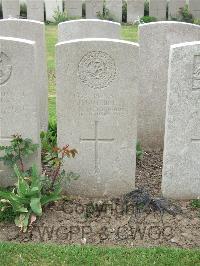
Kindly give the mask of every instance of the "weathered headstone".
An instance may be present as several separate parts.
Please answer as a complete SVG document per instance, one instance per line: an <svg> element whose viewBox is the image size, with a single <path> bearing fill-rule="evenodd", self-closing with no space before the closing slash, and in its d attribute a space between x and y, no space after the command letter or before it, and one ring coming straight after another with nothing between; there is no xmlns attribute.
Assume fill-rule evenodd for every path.
<svg viewBox="0 0 200 266"><path fill-rule="evenodd" d="M12 38L0 37L0 92L1 96L0 129L0 145L10 145L11 136L15 134L19 134L24 138L31 138L33 142L39 144L40 142L40 130L39 125L40 125L38 109L38 101L36 67L35 60L36 62L35 44L34 42L26 40ZM8 167L4 166L2 162L0 164L0 186L5 186L10 185L12 181L9 177L10 172ZM38 151L32 158L32 162L36 163L40 167L40 152Z"/></svg>
<svg viewBox="0 0 200 266"><path fill-rule="evenodd" d="M200 19L200 1L198 0L189 0L189 10L193 16L194 18L199 19Z"/></svg>
<svg viewBox="0 0 200 266"><path fill-rule="evenodd" d="M140 61L140 83L138 111L138 138L145 149L158 149L163 148L164 136L166 106L167 88L168 71L169 53L170 45L190 41L200 40L200 26L195 25L193 24L177 22L155 22L139 26Z"/></svg>
<svg viewBox="0 0 200 266"><path fill-rule="evenodd" d="M19 0L2 0L2 6L3 14L3 18L8 18L10 17L15 18L19 18L20 14L20 4Z"/></svg>
<svg viewBox="0 0 200 266"><path fill-rule="evenodd" d="M140 18L144 16L144 0L127 0L127 22L129 23L133 23Z"/></svg>
<svg viewBox="0 0 200 266"><path fill-rule="evenodd" d="M64 3L65 11L66 11L68 16L71 17L76 17L81 18L82 16L82 0L65 0Z"/></svg>
<svg viewBox="0 0 200 266"><path fill-rule="evenodd" d="M122 20L122 0L106 0L106 7L109 11L110 13L116 21L121 22Z"/></svg>
<svg viewBox="0 0 200 266"><path fill-rule="evenodd" d="M12 37L30 40L36 42L37 64L37 75L38 87L37 89L39 94L40 102L41 130L47 130L48 124L48 84L46 59L45 50L45 32L44 23L36 21L25 20L15 19L7 19L5 20L0 20L0 36Z"/></svg>
<svg viewBox="0 0 200 266"><path fill-rule="evenodd" d="M55 12L58 11L62 12L63 10L63 4L62 0L45 0L45 4L46 16L46 21L51 21L52 23L55 19L54 20Z"/></svg>
<svg viewBox="0 0 200 266"><path fill-rule="evenodd" d="M130 191L134 189L135 177L136 145L137 133L136 109L138 82L138 70L139 48L137 44L121 41L106 39L84 39L64 42L57 45L57 110L58 132L58 145L62 146L68 143L73 147L77 148L79 154L75 160L67 160L64 165L65 171L72 171L80 174L80 178L76 181L72 182L70 186L64 187L72 194L94 197L111 196L117 196Z"/></svg>
<svg viewBox="0 0 200 266"><path fill-rule="evenodd" d="M183 8L185 6L186 2L186 0L169 0L168 7L168 17L169 19L173 18L177 18L177 17L179 14L180 8Z"/></svg>
<svg viewBox="0 0 200 266"><path fill-rule="evenodd" d="M44 20L44 1L42 0L27 0L27 18L31 20L34 20L43 22Z"/></svg>
<svg viewBox="0 0 200 266"><path fill-rule="evenodd" d="M103 38L120 39L120 36L121 26L119 23L107 21L106 20L90 19L91 20L86 19L82 19L80 20L76 20L64 22L59 24L58 27L58 38L59 42L67 41L75 39L92 38Z"/></svg>
<svg viewBox="0 0 200 266"><path fill-rule="evenodd" d="M86 18L89 19L94 19L98 17L98 13L103 13L103 0L85 0L86 10Z"/></svg>
<svg viewBox="0 0 200 266"><path fill-rule="evenodd" d="M167 3L167 0L150 0L149 3L149 16L154 17L158 20L166 20Z"/></svg>
<svg viewBox="0 0 200 266"><path fill-rule="evenodd" d="M193 42L171 46L169 69L168 90L166 125L164 159L162 189L163 195L170 198L181 199L193 199L200 196L200 42Z"/></svg>

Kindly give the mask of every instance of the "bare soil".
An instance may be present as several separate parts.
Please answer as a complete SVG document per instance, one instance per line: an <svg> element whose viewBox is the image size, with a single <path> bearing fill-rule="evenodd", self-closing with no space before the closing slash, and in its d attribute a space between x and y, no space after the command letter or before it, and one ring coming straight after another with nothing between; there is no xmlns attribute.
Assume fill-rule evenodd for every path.
<svg viewBox="0 0 200 266"><path fill-rule="evenodd" d="M174 203L182 207L182 213L175 216L165 213L162 220L159 212L148 211L137 213L135 209L131 208L125 204L121 199L108 199L96 200L77 198L55 203L44 210L43 216L37 220L33 226L27 233L23 234L16 228L14 224L0 223L0 241L27 242L43 242L65 244L78 244L82 245L86 244L115 246L116 245L134 247L166 246L188 248L200 247L200 211L192 208L189 201L175 201ZM141 188L145 188L152 196L157 197L161 196L162 153L162 151L157 152L145 152L141 161L137 163L136 182L136 187Z"/></svg>

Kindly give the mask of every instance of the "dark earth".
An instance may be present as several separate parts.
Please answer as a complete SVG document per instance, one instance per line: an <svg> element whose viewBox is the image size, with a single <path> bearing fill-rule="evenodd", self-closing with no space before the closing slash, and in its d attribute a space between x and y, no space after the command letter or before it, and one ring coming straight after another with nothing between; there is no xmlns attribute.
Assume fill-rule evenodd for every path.
<svg viewBox="0 0 200 266"><path fill-rule="evenodd" d="M121 245L119 246L139 247L166 246L188 248L200 248L200 210L191 207L191 201L173 201L173 203L181 207L182 211L174 216L165 212L162 218L161 213L150 208L144 211L135 209L133 205L129 205L122 199L96 199L70 198L46 207L43 215L32 226L27 233L21 233L15 225L1 222L0 225L0 241L27 242L42 242L66 244L78 244L83 245L87 244L112 246ZM144 152L143 157L137 164L136 181L136 187L145 189L152 197L161 197L162 156L162 150L155 152Z"/></svg>

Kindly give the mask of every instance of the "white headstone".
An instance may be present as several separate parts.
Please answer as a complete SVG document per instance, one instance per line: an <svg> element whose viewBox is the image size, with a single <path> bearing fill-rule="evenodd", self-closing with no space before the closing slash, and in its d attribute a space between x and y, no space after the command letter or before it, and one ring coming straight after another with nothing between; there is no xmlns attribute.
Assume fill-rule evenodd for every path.
<svg viewBox="0 0 200 266"><path fill-rule="evenodd" d="M36 21L25 20L15 19L9 19L5 20L0 20L0 36L12 37L30 40L36 42L37 64L37 69L38 73L37 74L38 90L40 101L41 130L47 130L48 124L48 88L47 67L46 63L45 40L45 32L44 23Z"/></svg>
<svg viewBox="0 0 200 266"><path fill-rule="evenodd" d="M138 111L138 138L145 149L158 149L163 148L164 136L164 130L166 107L167 87L168 71L169 53L170 45L190 41L200 40L200 26L195 25L193 24L177 22L156 22L139 26L140 61L140 83Z"/></svg>
<svg viewBox="0 0 200 266"><path fill-rule="evenodd" d="M106 7L109 11L112 16L113 16L116 21L121 22L122 20L122 0L106 0Z"/></svg>
<svg viewBox="0 0 200 266"><path fill-rule="evenodd" d="M129 23L133 23L140 18L144 16L144 0L127 0L127 22Z"/></svg>
<svg viewBox="0 0 200 266"><path fill-rule="evenodd" d="M186 2L186 0L169 0L168 7L168 17L169 19L174 18L176 18L179 14L180 8L183 8L185 6Z"/></svg>
<svg viewBox="0 0 200 266"><path fill-rule="evenodd" d="M12 38L0 37L0 89L1 101L0 124L0 145L10 145L10 140L12 139L12 135L19 134L24 138L28 138L32 139L34 143L40 144L40 130L39 125L40 125L38 109L38 101L36 67L36 58L35 43L31 41ZM0 170L0 185L5 186L9 185L13 182L9 177L9 168L5 166L1 161ZM32 162L36 163L40 167L40 151L32 157Z"/></svg>
<svg viewBox="0 0 200 266"><path fill-rule="evenodd" d="M55 21L54 16L55 16L55 12L59 10L61 13L63 10L63 4L62 0L44 0L45 2L46 17L46 21L50 21L51 22Z"/></svg>
<svg viewBox="0 0 200 266"><path fill-rule="evenodd" d="M76 17L81 18L82 16L82 0L66 0L64 1L65 11L66 11L68 16L71 17Z"/></svg>
<svg viewBox="0 0 200 266"><path fill-rule="evenodd" d="M200 1L198 0L189 0L189 10L192 14L194 18L199 19L200 19Z"/></svg>
<svg viewBox="0 0 200 266"><path fill-rule="evenodd" d="M107 21L106 20L90 19L91 20L85 19L80 19L82 20L77 20L67 21L59 24L58 27L58 38L59 42L67 41L75 39L92 38L103 38L120 39L120 36L121 26L119 23Z"/></svg>
<svg viewBox="0 0 200 266"><path fill-rule="evenodd" d="M106 39L84 39L64 42L57 45L57 110L58 132L58 145L62 146L68 143L73 147L77 148L79 154L75 160L67 160L64 166L65 170L74 172L80 174L80 178L72 183L64 189L73 194L92 197L113 196L119 196L134 189L135 178L136 144L137 121L136 120L138 80L138 70L139 48L137 44L121 41Z"/></svg>
<svg viewBox="0 0 200 266"><path fill-rule="evenodd" d="M103 11L103 0L85 0L86 8L86 18L89 19L94 19L98 17L98 15L99 11L102 15Z"/></svg>
<svg viewBox="0 0 200 266"><path fill-rule="evenodd" d="M193 42L170 46L171 47L169 71L168 90L166 125L164 159L162 189L164 196L177 199L193 199L200 196L200 42Z"/></svg>
<svg viewBox="0 0 200 266"><path fill-rule="evenodd" d="M158 20L166 20L167 3L167 0L150 0L149 3L149 16L154 17Z"/></svg>
<svg viewBox="0 0 200 266"><path fill-rule="evenodd" d="M27 19L40 21L43 22L44 20L44 1L42 0L27 0Z"/></svg>
<svg viewBox="0 0 200 266"><path fill-rule="evenodd" d="M3 18L8 18L10 17L15 18L19 18L20 14L20 4L19 0L2 0L2 6L3 14Z"/></svg>

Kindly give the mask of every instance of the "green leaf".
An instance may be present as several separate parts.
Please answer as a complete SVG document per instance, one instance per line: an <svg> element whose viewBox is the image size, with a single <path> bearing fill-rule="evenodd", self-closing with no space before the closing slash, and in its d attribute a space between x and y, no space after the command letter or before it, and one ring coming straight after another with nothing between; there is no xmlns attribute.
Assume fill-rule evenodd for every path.
<svg viewBox="0 0 200 266"><path fill-rule="evenodd" d="M26 202L28 201L22 198L17 195L16 195L12 192L8 192L0 191L0 198L4 199L9 200L11 205L12 205L14 212L26 212L28 211L27 208L24 207L24 204L28 203Z"/></svg>
<svg viewBox="0 0 200 266"><path fill-rule="evenodd" d="M41 216L42 214L42 210L41 205L40 198L31 198L30 206L32 210L37 216Z"/></svg>
<svg viewBox="0 0 200 266"><path fill-rule="evenodd" d="M45 195L41 197L41 204L42 206L48 204L48 203L57 201L62 199L62 196L58 193L59 194L53 193L49 195Z"/></svg>
<svg viewBox="0 0 200 266"><path fill-rule="evenodd" d="M38 173L36 165L33 165L31 169L31 173L32 177L31 182L31 190L33 187L37 187L39 191L40 189L41 191L41 186L40 177Z"/></svg>
<svg viewBox="0 0 200 266"><path fill-rule="evenodd" d="M30 189L28 184L24 179L17 166L16 164L14 167L14 169L15 173L18 178L17 189L17 191L18 195L23 197L24 196L30 191Z"/></svg>

